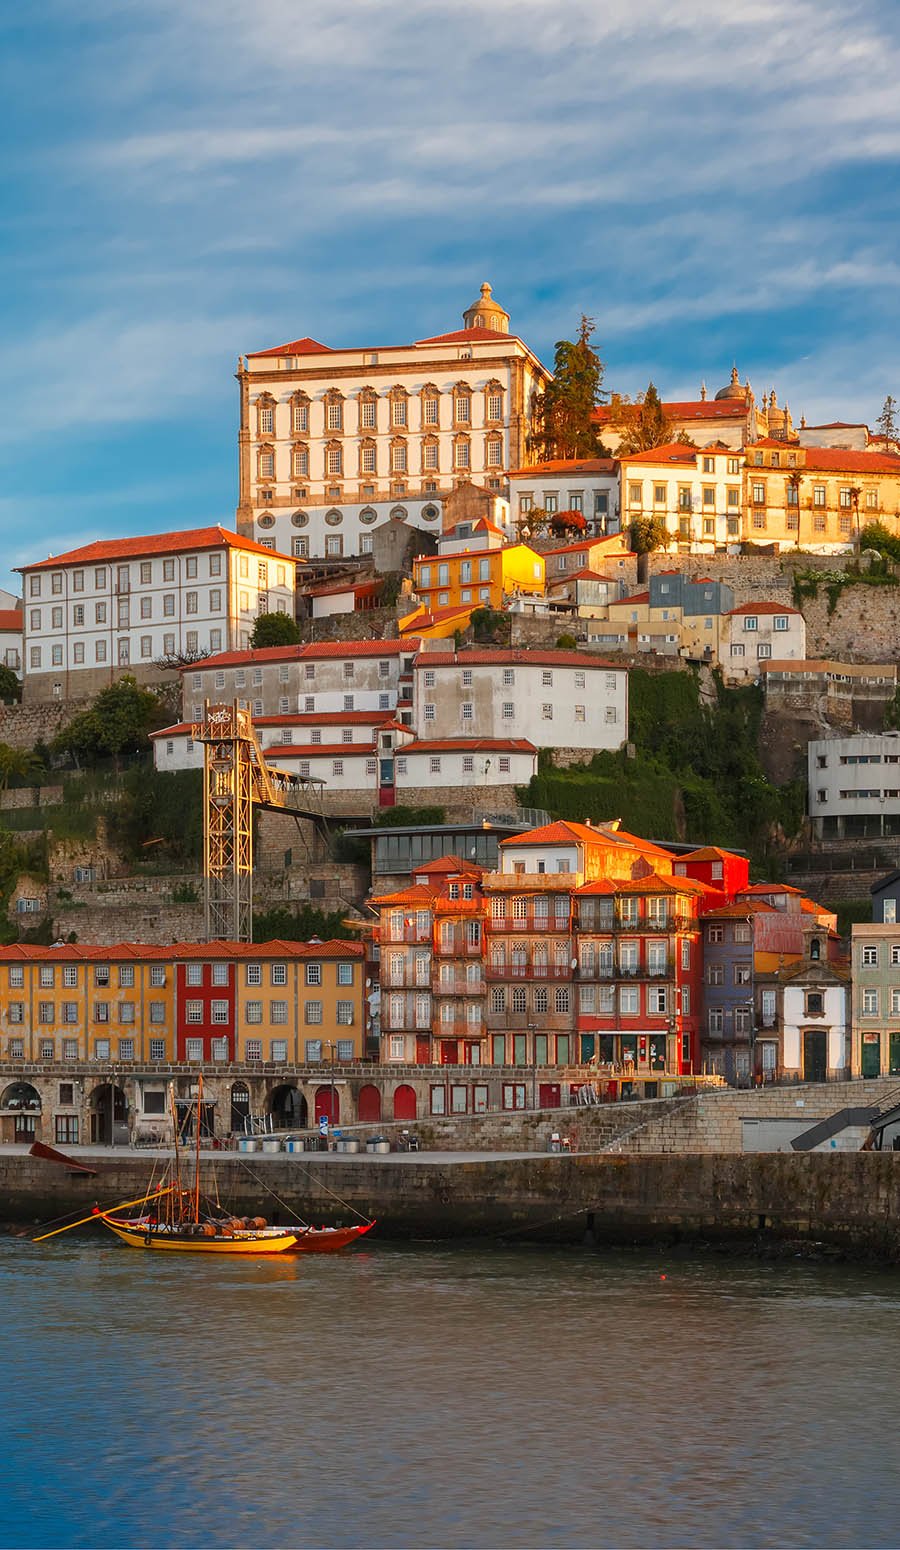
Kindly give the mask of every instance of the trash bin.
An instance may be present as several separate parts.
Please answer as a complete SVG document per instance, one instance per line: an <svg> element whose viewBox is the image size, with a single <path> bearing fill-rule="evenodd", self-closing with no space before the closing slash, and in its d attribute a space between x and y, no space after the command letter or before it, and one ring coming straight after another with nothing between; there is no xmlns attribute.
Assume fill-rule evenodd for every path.
<svg viewBox="0 0 900 1550"><path fill-rule="evenodd" d="M239 1138L238 1151L245 1154L257 1153L259 1144L257 1138L253 1137L246 1136Z"/></svg>

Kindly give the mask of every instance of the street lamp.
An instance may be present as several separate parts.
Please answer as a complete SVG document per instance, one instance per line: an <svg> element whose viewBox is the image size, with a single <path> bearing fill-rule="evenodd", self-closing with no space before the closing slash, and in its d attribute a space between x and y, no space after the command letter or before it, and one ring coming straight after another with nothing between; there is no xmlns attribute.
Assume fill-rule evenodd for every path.
<svg viewBox="0 0 900 1550"><path fill-rule="evenodd" d="M530 1021L528 1028L531 1035L532 1098L532 1102L531 1106L533 1111L537 1110L536 1091L537 1064L536 1053L536 1024Z"/></svg>

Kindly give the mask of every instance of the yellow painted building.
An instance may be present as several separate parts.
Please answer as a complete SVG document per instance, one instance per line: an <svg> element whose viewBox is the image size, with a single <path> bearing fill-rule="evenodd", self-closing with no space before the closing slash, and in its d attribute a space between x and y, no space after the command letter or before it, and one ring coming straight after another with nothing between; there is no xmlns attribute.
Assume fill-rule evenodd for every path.
<svg viewBox="0 0 900 1550"><path fill-rule="evenodd" d="M341 1063L361 1059L365 1051L365 951L359 944L346 942L297 943L277 942L240 946L236 972L235 1057L239 1062L310 1063Z"/></svg>
<svg viewBox="0 0 900 1550"><path fill-rule="evenodd" d="M744 469L744 542L837 553L853 549L859 533L871 522L881 522L892 534L900 535L900 458L887 453L801 446L766 438L746 447Z"/></svg>
<svg viewBox="0 0 900 1550"><path fill-rule="evenodd" d="M414 589L431 615L449 607L489 607L500 610L517 593L542 594L545 582L545 565L543 556L525 544L519 543L493 548L472 547L456 552L444 552L414 561L413 570Z"/></svg>
<svg viewBox="0 0 900 1550"><path fill-rule="evenodd" d="M47 1061L168 1061L174 1058L175 1000L175 973L169 949L133 944L97 948L68 945L50 948L17 945L0 948L0 1061L11 1063Z"/></svg>

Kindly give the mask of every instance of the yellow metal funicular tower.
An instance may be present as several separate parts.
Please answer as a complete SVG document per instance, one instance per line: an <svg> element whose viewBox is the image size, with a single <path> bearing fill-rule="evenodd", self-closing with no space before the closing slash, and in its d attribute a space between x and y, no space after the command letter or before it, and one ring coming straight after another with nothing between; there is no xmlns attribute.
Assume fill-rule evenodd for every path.
<svg viewBox="0 0 900 1550"><path fill-rule="evenodd" d="M323 782L292 774L267 764L253 727L251 713L236 702L228 704L205 702L203 721L192 724L191 739L204 745L204 786L203 795L205 928L207 940L251 941L253 908L253 816L255 807L322 820L321 801L317 811L310 804L317 793L320 799Z"/></svg>

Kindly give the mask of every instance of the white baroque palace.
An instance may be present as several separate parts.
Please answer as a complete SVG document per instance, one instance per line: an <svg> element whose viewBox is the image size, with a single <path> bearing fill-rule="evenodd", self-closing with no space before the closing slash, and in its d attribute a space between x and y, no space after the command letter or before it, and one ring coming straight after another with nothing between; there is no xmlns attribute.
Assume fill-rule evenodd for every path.
<svg viewBox="0 0 900 1550"><path fill-rule="evenodd" d="M523 341L509 331L509 315L492 299L490 285L482 285L480 298L463 314L464 328L401 346L334 349L307 337L240 357L237 375L240 391L238 530L246 536L300 558L347 558L371 552L371 529L393 515L425 530L440 531L442 497L460 483L473 481L507 497L509 470L526 463L532 394L549 380L549 374Z"/></svg>

